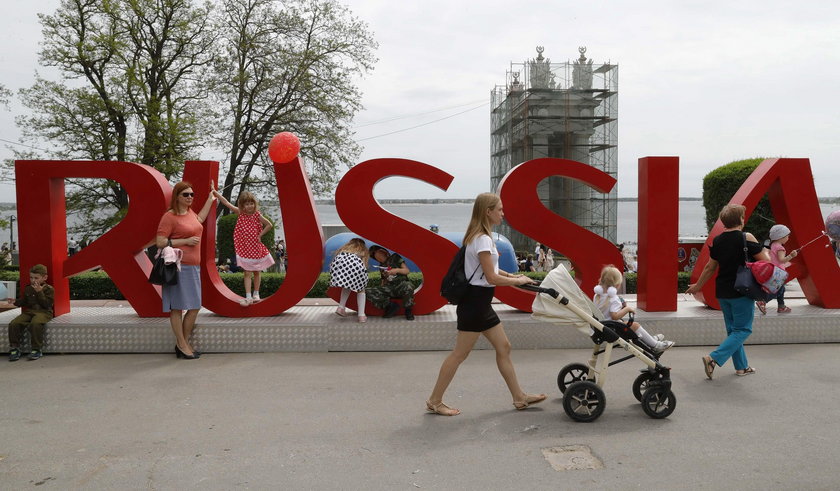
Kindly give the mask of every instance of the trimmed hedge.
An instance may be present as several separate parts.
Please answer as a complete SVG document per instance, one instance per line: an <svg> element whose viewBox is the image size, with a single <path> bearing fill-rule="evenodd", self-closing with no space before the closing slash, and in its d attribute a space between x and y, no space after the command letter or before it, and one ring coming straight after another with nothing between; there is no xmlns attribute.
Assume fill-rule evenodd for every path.
<svg viewBox="0 0 840 491"><path fill-rule="evenodd" d="M105 299L124 300L125 298L104 271L98 271L80 274L70 278L70 298L74 300L95 299ZM261 296L266 297L276 292L286 275L282 273L261 273ZM219 275L228 288L240 295L244 295L243 273L224 273ZM321 273L315 284L305 298L325 298L329 283L330 277L328 273ZM633 273L626 273L626 293L635 295L637 286L637 275ZM690 273L680 271L677 278L678 292L683 292L688 288ZM0 270L0 281L19 281L19 275L17 271ZM415 289L422 283L422 273L410 273L408 277ZM379 273L369 273L369 287L377 286L379 281ZM524 273L529 277L541 281L547 274L543 272Z"/></svg>
<svg viewBox="0 0 840 491"><path fill-rule="evenodd" d="M765 158L755 158L731 162L712 171L703 178L703 204L706 211L706 220L707 230L711 230L718 218L720 211L731 199L745 181ZM752 212L743 229L751 233L761 242L768 237L770 227L775 224L775 219L772 213L768 197L765 195Z"/></svg>
<svg viewBox="0 0 840 491"><path fill-rule="evenodd" d="M679 271L677 275L677 292L680 293L684 292L688 287L691 274L690 272ZM637 273L625 273L626 291L627 294L637 294Z"/></svg>

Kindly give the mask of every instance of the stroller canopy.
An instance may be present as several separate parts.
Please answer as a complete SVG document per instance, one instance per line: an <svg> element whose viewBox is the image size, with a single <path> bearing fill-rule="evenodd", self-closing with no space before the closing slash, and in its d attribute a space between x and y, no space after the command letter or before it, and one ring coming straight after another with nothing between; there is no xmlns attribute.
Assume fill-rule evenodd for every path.
<svg viewBox="0 0 840 491"><path fill-rule="evenodd" d="M570 303L597 319L603 315L586 294L580 289L564 266L560 264L546 275L540 286L553 289L560 293L561 297L566 297ZM545 321L561 325L569 325L589 331L590 325L588 321L563 305L559 301L546 294L537 294L532 304L533 313L532 317Z"/></svg>

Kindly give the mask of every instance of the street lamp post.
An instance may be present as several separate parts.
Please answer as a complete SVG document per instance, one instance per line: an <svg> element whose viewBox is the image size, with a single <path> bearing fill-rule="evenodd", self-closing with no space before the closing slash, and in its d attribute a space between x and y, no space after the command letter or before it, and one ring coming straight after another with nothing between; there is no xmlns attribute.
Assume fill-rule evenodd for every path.
<svg viewBox="0 0 840 491"><path fill-rule="evenodd" d="M14 223L16 220L16 216L12 215L10 217L10 244L9 242L10 251L14 249L14 245L13 234Z"/></svg>

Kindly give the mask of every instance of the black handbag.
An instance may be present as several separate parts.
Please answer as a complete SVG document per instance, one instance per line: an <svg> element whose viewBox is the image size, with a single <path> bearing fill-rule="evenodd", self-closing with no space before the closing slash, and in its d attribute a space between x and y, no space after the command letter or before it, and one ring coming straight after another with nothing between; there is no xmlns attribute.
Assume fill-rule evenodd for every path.
<svg viewBox="0 0 840 491"><path fill-rule="evenodd" d="M746 242L745 235L742 235L744 243L744 248L745 264L738 267L734 284L734 288L737 292L754 300L759 301L766 301L773 297L773 295L769 295L762 287L755 278L752 271L748 265L749 261L748 251Z"/></svg>
<svg viewBox="0 0 840 491"><path fill-rule="evenodd" d="M162 253L162 249L159 249L155 258L151 272L148 281L153 284L170 286L178 284L178 267L177 263L166 264ZM168 244L171 248L171 239Z"/></svg>

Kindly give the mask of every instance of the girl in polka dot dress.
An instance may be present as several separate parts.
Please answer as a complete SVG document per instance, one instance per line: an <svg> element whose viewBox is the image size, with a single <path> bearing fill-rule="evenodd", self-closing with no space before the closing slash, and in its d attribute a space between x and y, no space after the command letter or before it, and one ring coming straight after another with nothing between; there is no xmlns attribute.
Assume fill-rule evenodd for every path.
<svg viewBox="0 0 840 491"><path fill-rule="evenodd" d="M236 207L228 201L215 189L213 192L220 202L238 216L234 230L234 243L237 265L244 270L244 288L247 296L239 302L244 307L260 301L259 291L261 278L261 271L273 265L274 260L270 252L260 239L266 233L272 228L272 224L260 214L258 202L252 192L244 191L239 195ZM253 278L253 296L252 293L252 276Z"/></svg>
<svg viewBox="0 0 840 491"><path fill-rule="evenodd" d="M330 266L330 286L341 288L340 301L335 314L343 317L347 315L346 310L346 303L349 298L351 291L356 293L357 304L358 322L362 323L366 322L365 306L366 298L365 288L368 282L367 265L369 257L368 249L364 241L360 238L353 238L338 249Z"/></svg>

